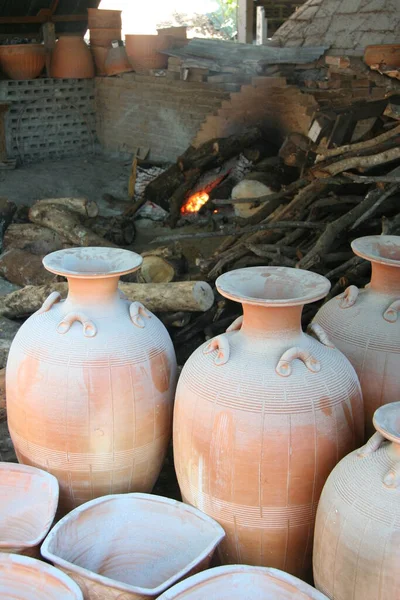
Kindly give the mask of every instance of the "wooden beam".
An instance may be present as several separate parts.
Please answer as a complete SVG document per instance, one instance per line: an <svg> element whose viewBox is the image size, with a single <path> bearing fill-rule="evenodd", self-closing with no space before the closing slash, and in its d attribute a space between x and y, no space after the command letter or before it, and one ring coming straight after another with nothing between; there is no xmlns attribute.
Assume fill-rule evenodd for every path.
<svg viewBox="0 0 400 600"><path fill-rule="evenodd" d="M254 0L238 0L238 41L242 43L246 43L253 44L253 35L254 13Z"/></svg>
<svg viewBox="0 0 400 600"><path fill-rule="evenodd" d="M262 6L258 6L256 10L257 10L256 15L256 45L265 45L267 42L267 21L265 15L265 8Z"/></svg>
<svg viewBox="0 0 400 600"><path fill-rule="evenodd" d="M51 16L46 13L44 14L39 14L35 16L13 17L0 17L0 24L41 24L45 22L50 20L55 23L62 22L74 22L87 21L87 15L82 14L70 15L55 15Z"/></svg>

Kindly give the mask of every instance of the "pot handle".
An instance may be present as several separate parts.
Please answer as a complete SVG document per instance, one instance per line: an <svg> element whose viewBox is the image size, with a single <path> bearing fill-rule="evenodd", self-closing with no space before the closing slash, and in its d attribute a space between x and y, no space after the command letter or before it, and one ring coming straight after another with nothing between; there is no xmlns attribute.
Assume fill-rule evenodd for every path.
<svg viewBox="0 0 400 600"><path fill-rule="evenodd" d="M336 297L340 300L339 305L340 308L344 309L352 307L355 304L358 297L359 291L358 287L354 285L349 285L343 293Z"/></svg>
<svg viewBox="0 0 400 600"><path fill-rule="evenodd" d="M327 347L331 348L335 348L335 346L331 341L328 335L323 328L319 324L315 323L311 323L308 328L308 329L312 335L317 338L318 341Z"/></svg>
<svg viewBox="0 0 400 600"><path fill-rule="evenodd" d="M150 319L151 315L143 305L140 302L136 301L130 304L129 308L129 312L131 320L134 325L139 328L145 328L145 323L144 318Z"/></svg>
<svg viewBox="0 0 400 600"><path fill-rule="evenodd" d="M85 337L94 337L97 333L97 329L94 323L88 319L88 318L84 313L80 312L69 312L57 326L57 332L60 334L64 334L68 332L74 322L79 321L83 326L83 330Z"/></svg>
<svg viewBox="0 0 400 600"><path fill-rule="evenodd" d="M386 439L380 432L376 432L368 441L364 446L359 449L357 454L361 459L373 453L378 450ZM387 472L383 478L383 483L386 487L394 489L400 487L400 462Z"/></svg>
<svg viewBox="0 0 400 600"><path fill-rule="evenodd" d="M400 312L400 299L398 299L391 303L389 307L386 310L383 315L383 318L388 322L393 323L397 321L399 310Z"/></svg>
<svg viewBox="0 0 400 600"><path fill-rule="evenodd" d="M55 304L61 301L61 295L59 292L53 291L47 298L44 302L41 307L37 312L37 314L42 314L49 311L52 307Z"/></svg>
<svg viewBox="0 0 400 600"><path fill-rule="evenodd" d="M214 363L218 366L224 365L228 362L230 355L230 348L228 339L222 335L220 335L211 340L207 346L203 350L203 354L209 354L217 350L217 355L214 360Z"/></svg>
<svg viewBox="0 0 400 600"><path fill-rule="evenodd" d="M314 373L319 372L321 368L320 362L314 357L305 349L298 347L292 347L283 353L275 369L276 373L281 376L286 377L290 376L292 372L292 368L291 364L294 359L299 359L304 363L308 370Z"/></svg>
<svg viewBox="0 0 400 600"><path fill-rule="evenodd" d="M226 333L227 333L240 330L242 326L243 322L243 315L235 319L230 326L226 329Z"/></svg>

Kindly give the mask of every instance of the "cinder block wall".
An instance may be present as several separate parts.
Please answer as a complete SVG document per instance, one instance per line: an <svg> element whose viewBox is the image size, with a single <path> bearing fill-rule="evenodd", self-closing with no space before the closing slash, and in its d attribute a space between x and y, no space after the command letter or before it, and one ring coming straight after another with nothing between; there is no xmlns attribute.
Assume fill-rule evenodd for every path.
<svg viewBox="0 0 400 600"><path fill-rule="evenodd" d="M138 146L150 148L149 158L156 161L175 161L178 155L186 150L197 133L202 123L208 115L216 113L223 101L229 98L230 93L209 83L183 81L150 75L141 75L129 73L119 77L96 78L96 105L97 135L102 147L108 151L122 153L133 153Z"/></svg>
<svg viewBox="0 0 400 600"><path fill-rule="evenodd" d="M0 81L0 103L7 103L10 107L6 114L5 121L7 154L9 158L17 158L22 162L34 162L50 158L55 159L94 151L96 142L96 132L94 94L94 80L58 79L46 78L22 81L4 80Z"/></svg>

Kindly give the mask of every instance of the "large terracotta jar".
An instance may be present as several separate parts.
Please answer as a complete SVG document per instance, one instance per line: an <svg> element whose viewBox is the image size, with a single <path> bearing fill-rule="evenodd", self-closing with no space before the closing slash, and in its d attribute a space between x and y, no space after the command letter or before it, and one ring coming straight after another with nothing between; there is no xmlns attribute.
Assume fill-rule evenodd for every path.
<svg viewBox="0 0 400 600"><path fill-rule="evenodd" d="M129 251L112 248L79 248L58 251L48 255L43 262L48 271L67 277L69 285L68 298L61 302L58 293L52 293L40 309L23 324L13 342L8 359L6 377L8 422L18 461L44 469L56 476L60 485L60 508L65 512L91 499L110 493L150 492L160 472L171 433L173 396L175 389L176 365L172 343L163 324L141 304L122 299L118 290L118 276L137 270L141 263L141 257Z"/></svg>
<svg viewBox="0 0 400 600"><path fill-rule="evenodd" d="M14 80L25 80L37 78L40 74L44 67L46 58L46 50L44 44L35 43L30 44L0 45L0 69L9 77Z"/></svg>
<svg viewBox="0 0 400 600"><path fill-rule="evenodd" d="M174 445L175 465L183 499L217 520L225 530L227 536L220 546L220 557L223 563L241 563L279 568L302 578L310 574L315 511L323 485L337 461L356 447L362 434L363 416L361 391L354 369L342 353L332 346L321 328L315 327L315 333L320 341L302 332L301 317L303 305L324 297L329 289L329 281L320 275L302 270L278 267L256 267L232 271L218 278L216 285L222 296L243 303L243 322L233 326L233 330L215 338L195 351L183 368L178 385L174 413Z"/></svg>
<svg viewBox="0 0 400 600"><path fill-rule="evenodd" d="M373 432L372 421L373 414L379 406L400 399L400 319L397 314L400 309L400 236L370 236L353 240L352 247L354 253L372 262L372 275L370 284L360 291L354 284L347 288L345 292L326 303L316 315L314 322L322 326L336 346L344 353L354 366L360 381L364 399L366 432L368 436Z"/></svg>
<svg viewBox="0 0 400 600"><path fill-rule="evenodd" d="M317 512L313 561L315 586L333 600L399 600L400 594L400 401L380 407L375 413L373 422L377 431L365 446L344 458L331 473L323 490Z"/></svg>
<svg viewBox="0 0 400 600"><path fill-rule="evenodd" d="M51 76L55 78L75 78L79 79L92 78L95 76L93 59L89 48L80 35L68 34L61 34L52 53L51 66Z"/></svg>

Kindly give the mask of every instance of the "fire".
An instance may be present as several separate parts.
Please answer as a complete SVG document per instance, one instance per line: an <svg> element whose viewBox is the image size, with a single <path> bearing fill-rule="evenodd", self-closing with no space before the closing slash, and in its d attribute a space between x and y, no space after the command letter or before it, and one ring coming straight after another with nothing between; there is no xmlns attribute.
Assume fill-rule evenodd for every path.
<svg viewBox="0 0 400 600"><path fill-rule="evenodd" d="M181 213L193 213L198 212L203 205L209 200L209 194L204 191L200 191L190 196L186 203L181 207Z"/></svg>

